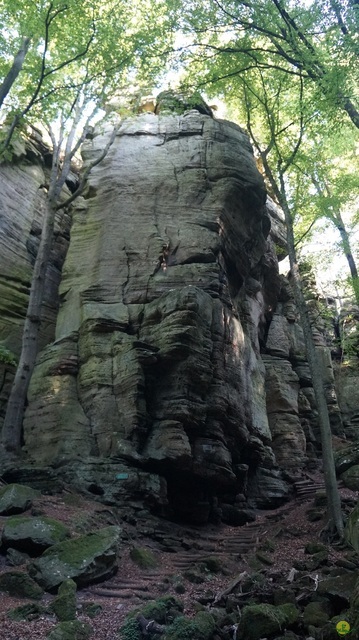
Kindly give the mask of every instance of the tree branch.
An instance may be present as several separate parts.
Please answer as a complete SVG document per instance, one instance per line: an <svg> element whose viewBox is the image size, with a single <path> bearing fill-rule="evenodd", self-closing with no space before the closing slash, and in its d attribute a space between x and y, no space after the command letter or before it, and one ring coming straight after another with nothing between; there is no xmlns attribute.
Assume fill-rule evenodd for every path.
<svg viewBox="0 0 359 640"><path fill-rule="evenodd" d="M27 54L31 39L28 37L24 37L21 46L14 58L13 63L9 71L4 80L0 86L0 108L22 68L26 54Z"/></svg>
<svg viewBox="0 0 359 640"><path fill-rule="evenodd" d="M100 156L89 165L84 172L77 189L70 197L63 202L56 206L56 210L59 210L68 206L83 192L87 179L92 169L97 165L104 159L113 143L118 132L118 128L114 128L109 141Z"/></svg>

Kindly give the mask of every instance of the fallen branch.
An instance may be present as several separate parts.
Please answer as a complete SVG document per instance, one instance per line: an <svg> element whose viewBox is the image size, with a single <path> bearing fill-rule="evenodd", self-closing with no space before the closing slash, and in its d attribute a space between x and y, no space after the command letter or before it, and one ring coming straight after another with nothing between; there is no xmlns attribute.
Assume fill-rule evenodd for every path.
<svg viewBox="0 0 359 640"><path fill-rule="evenodd" d="M151 634L163 634L165 631L165 626L159 624L155 621L146 619L143 615L139 615L137 618L141 631L145 638Z"/></svg>
<svg viewBox="0 0 359 640"><path fill-rule="evenodd" d="M241 573L229 584L229 586L225 589L223 590L218 592L215 598L213 603L214 605L218 603L221 599L230 594L237 585L242 583L248 576L249 574L245 571Z"/></svg>

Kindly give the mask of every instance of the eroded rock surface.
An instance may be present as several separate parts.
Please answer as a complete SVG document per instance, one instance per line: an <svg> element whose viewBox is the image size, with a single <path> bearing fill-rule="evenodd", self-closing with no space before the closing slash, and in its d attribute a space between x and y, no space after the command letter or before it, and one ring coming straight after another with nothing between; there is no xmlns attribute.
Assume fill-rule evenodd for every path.
<svg viewBox="0 0 359 640"><path fill-rule="evenodd" d="M38 465L65 465L61 475L98 495L121 494L134 498L140 494L177 516L206 521L214 507L217 494L234 505L236 494L248 491L265 501L265 490L276 505L289 491L281 476L271 445L283 467L297 466L304 457L305 439L299 416L298 399L300 377L288 359L298 337L291 334L290 306L286 318L276 313L268 334L268 323L277 304L280 288L275 245L284 246L282 223L273 203L267 209L264 183L257 170L246 134L237 126L190 110L184 116L143 115L123 123L107 158L92 171L84 197L77 201L70 247L64 267L60 293L62 302L57 322L55 342L41 351L32 381L25 421L25 448ZM91 161L103 148L110 133L98 133L84 148L85 163ZM267 341L266 364L259 353ZM273 239L269 236L271 220L275 222Z"/></svg>

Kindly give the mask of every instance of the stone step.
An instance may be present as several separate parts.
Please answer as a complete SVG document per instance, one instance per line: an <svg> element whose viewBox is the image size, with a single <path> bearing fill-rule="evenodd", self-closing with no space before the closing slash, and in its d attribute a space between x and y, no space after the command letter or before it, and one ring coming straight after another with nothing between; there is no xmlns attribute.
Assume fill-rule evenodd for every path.
<svg viewBox="0 0 359 640"><path fill-rule="evenodd" d="M116 588L110 589L100 588L98 589L88 590L87 593L93 595L100 596L108 598L117 598L120 600L126 599L124 600L147 599L151 599L152 596L149 593L145 594L136 590L129 590Z"/></svg>
<svg viewBox="0 0 359 640"><path fill-rule="evenodd" d="M142 583L127 581L118 582L112 581L114 582L110 582L106 583L106 589L113 590L119 590L117 589L124 590L134 590L143 592L147 592L149 591L149 587L150 586L141 584Z"/></svg>

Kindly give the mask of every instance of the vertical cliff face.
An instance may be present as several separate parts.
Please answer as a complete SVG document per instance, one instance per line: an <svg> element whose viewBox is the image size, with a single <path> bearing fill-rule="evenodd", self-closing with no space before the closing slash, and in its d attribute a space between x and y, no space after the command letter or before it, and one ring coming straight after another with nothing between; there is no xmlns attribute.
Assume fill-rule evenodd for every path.
<svg viewBox="0 0 359 640"><path fill-rule="evenodd" d="M185 485L196 493L196 501L204 500L202 484L216 490L240 490L247 473L266 460L273 462L264 393L265 372L259 349L259 336L265 325L265 281L276 279L276 266L267 244L270 222L265 205L266 196L263 181L256 168L247 137L239 127L190 111L186 115L161 117L146 115L124 122L108 157L93 170L84 199L78 202L60 289L62 302L56 328L56 341L41 353L32 382L25 422L25 446L38 464L61 464L72 459L116 459L132 468L166 479L168 496L179 510L178 487ZM105 145L106 134L96 136L83 151L87 161Z"/></svg>

